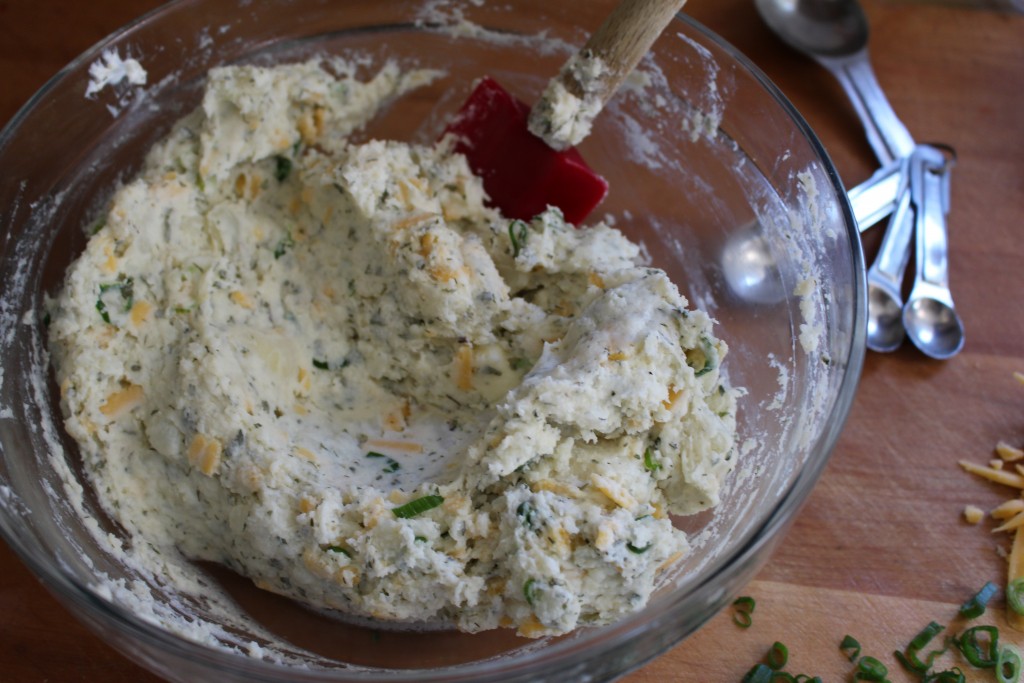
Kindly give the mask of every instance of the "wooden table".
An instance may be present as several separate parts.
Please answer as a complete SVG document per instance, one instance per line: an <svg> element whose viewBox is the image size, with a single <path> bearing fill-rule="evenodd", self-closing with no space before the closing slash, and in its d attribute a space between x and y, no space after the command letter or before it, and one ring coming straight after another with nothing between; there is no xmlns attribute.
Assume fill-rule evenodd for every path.
<svg viewBox="0 0 1024 683"><path fill-rule="evenodd" d="M891 651L902 647L931 619L950 624L960 603L988 580L1002 583L1006 564L997 551L1005 539L989 534L990 523L968 526L960 515L968 502L988 509L1004 499L1009 490L970 478L956 464L961 457L985 463L1000 438L1024 446L1024 389L1011 378L1012 370L1024 371L1024 15L1003 14L952 0L931 4L909 0L863 0L872 26L872 60L894 107L916 139L950 143L959 154L952 185L950 282L967 328L966 350L950 362L931 362L908 346L891 355L869 354L851 419L822 480L778 549L746 592L758 600L752 628L741 630L722 613L695 636L626 678L632 683L669 680L712 683L738 681L776 639L789 645L791 672L821 675L825 681L849 680L850 667L837 648L845 633L857 637L869 653L898 670ZM55 602L6 546L0 546L0 678L12 681L142 681L157 680L102 643ZM120 25L159 4L154 0L0 0L0 121L5 121L59 68ZM687 11L742 50L776 82L817 131L849 187L865 179L876 165L839 85L821 68L782 46L756 17L751 0L692 0ZM869 256L878 247L878 235L864 237ZM897 670L892 680L910 680Z"/></svg>

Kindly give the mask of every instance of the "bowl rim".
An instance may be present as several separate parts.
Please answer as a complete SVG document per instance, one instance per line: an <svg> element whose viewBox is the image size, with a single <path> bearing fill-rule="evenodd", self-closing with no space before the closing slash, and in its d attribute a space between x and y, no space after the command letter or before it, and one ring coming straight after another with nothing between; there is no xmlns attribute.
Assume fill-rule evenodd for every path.
<svg viewBox="0 0 1024 683"><path fill-rule="evenodd" d="M827 419L827 428L814 440L809 452L819 455L808 460L747 540L714 564L714 570L688 586L687 590L602 628L577 630L573 635L523 655L519 652L438 669L390 669L363 667L322 670L293 668L202 645L144 620L125 607L101 597L93 588L76 580L40 552L38 545L17 530L16 519L6 496L0 500L0 536L61 603L79 605L89 618L73 615L96 631L100 623L184 660L201 660L205 666L227 673L246 675L251 680L277 680L276 675L286 671L295 681L371 680L375 681L506 680L515 674L536 676L552 665L564 665L575 651L593 650L599 645L607 652L626 649L654 621L666 618L711 581L744 584L767 559L766 547L778 541L822 474L849 417L866 356L866 326L867 300L864 258L857 225L843 183L827 151L803 116L764 72L734 46L699 21L681 12L672 20L682 22L718 48L750 74L780 106L812 148L839 203L851 255L855 290L852 326L846 350L848 361ZM149 10L92 45L47 80L0 130L0 152L53 88L140 27L189 5L202 4L205 0L174 0ZM619 674L638 668L687 636L699 626L677 636L656 652L645 654ZM733 596L723 595L720 607L705 616L704 623ZM142 658L145 665L152 667L152 661Z"/></svg>

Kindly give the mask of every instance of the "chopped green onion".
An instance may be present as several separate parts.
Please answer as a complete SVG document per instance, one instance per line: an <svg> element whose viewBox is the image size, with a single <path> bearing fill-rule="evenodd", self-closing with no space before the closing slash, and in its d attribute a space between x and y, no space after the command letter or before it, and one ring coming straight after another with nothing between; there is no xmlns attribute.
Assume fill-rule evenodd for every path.
<svg viewBox="0 0 1024 683"><path fill-rule="evenodd" d="M528 239L527 224L521 220L514 220L509 223L508 232L513 249L513 258L518 257L522 248L526 245ZM514 227L518 225L519 227L518 232Z"/></svg>
<svg viewBox="0 0 1024 683"><path fill-rule="evenodd" d="M701 335L700 340L701 348L689 349L685 351L686 362L695 372L694 376L699 377L705 375L715 369L718 359L718 354L716 348L708 337Z"/></svg>
<svg viewBox="0 0 1024 683"><path fill-rule="evenodd" d="M1024 577L1019 577L1007 585L1007 602L1010 609L1014 612L1020 615L1024 615Z"/></svg>
<svg viewBox="0 0 1024 683"><path fill-rule="evenodd" d="M535 527L536 517L534 508L526 500L517 507L516 513L526 527L533 530Z"/></svg>
<svg viewBox="0 0 1024 683"><path fill-rule="evenodd" d="M988 603L997 592L998 588L996 584L992 582L988 582L969 600L961 606L959 612L960 616L970 620L980 616L984 613Z"/></svg>
<svg viewBox="0 0 1024 683"><path fill-rule="evenodd" d="M629 551L635 554L642 554L649 550L653 545L653 543L649 543L649 544L643 547L639 547L627 542L626 546Z"/></svg>
<svg viewBox="0 0 1024 683"><path fill-rule="evenodd" d="M382 458L387 460L386 466L382 470L387 473L392 473L400 469L400 463L389 457L381 453L373 451L368 451L366 457L372 458Z"/></svg>
<svg viewBox="0 0 1024 683"><path fill-rule="evenodd" d="M417 542L427 542L428 539L426 537L417 535L413 539Z"/></svg>
<svg viewBox="0 0 1024 683"><path fill-rule="evenodd" d="M930 668L936 657L945 652L946 648L930 652L922 663L918 656L919 652L938 634L946 627L933 621L915 636L903 652L893 652L897 659L907 670L923 674Z"/></svg>
<svg viewBox="0 0 1024 683"><path fill-rule="evenodd" d="M100 314L102 320L106 323L111 325L111 320L102 299L97 299L96 305L96 309Z"/></svg>
<svg viewBox="0 0 1024 683"><path fill-rule="evenodd" d="M287 232L285 237L280 240L275 247L273 254L275 259L279 259L286 253L288 249L294 247L296 243L290 232Z"/></svg>
<svg viewBox="0 0 1024 683"><path fill-rule="evenodd" d="M343 547L334 545L329 545L326 549L328 552L339 553L344 555L349 558L352 558L352 554L349 550Z"/></svg>
<svg viewBox="0 0 1024 683"><path fill-rule="evenodd" d="M320 369L325 369L323 370L329 369L329 362L313 358L312 363L314 367Z"/></svg>
<svg viewBox="0 0 1024 683"><path fill-rule="evenodd" d="M846 635L838 648L848 656L849 661L853 662L859 657L861 650L861 646L859 642L850 635Z"/></svg>
<svg viewBox="0 0 1024 683"><path fill-rule="evenodd" d="M770 668L776 671L781 670L786 664L788 660L788 649L783 643L776 641L771 647L768 652L767 659L767 663Z"/></svg>
<svg viewBox="0 0 1024 683"><path fill-rule="evenodd" d="M749 670L740 683L770 683L776 672L764 664L759 663Z"/></svg>
<svg viewBox="0 0 1024 683"><path fill-rule="evenodd" d="M966 678L963 672L959 668L955 667L952 669L926 675L922 679L922 683L966 683Z"/></svg>
<svg viewBox="0 0 1024 683"><path fill-rule="evenodd" d="M742 628L749 628L752 624L752 615L756 606L756 601L751 597L747 596L743 596L736 599L733 603L736 610L733 616L733 622Z"/></svg>
<svg viewBox="0 0 1024 683"><path fill-rule="evenodd" d="M523 588L524 597L529 605L533 606L537 590L535 587L536 583L535 579L531 578L524 583Z"/></svg>
<svg viewBox="0 0 1024 683"><path fill-rule="evenodd" d="M119 291L124 302L122 308L124 312L130 311L134 303L134 285L133 278L129 277L124 280L112 283L101 283L99 286L99 295L95 306L104 322L110 324L111 321L107 307L103 299L106 293L112 290Z"/></svg>
<svg viewBox="0 0 1024 683"><path fill-rule="evenodd" d="M857 662L857 670L854 676L854 680L862 680L876 682L885 681L888 674L887 667L874 657L868 656L864 656Z"/></svg>
<svg viewBox="0 0 1024 683"><path fill-rule="evenodd" d="M444 502L444 498L439 495L429 495L415 499L405 504L392 509L395 516L401 518L411 518L429 510L439 506Z"/></svg>
<svg viewBox="0 0 1024 683"><path fill-rule="evenodd" d="M275 169L275 177L279 183L287 179L292 169L292 161L286 157L280 155L275 157L276 166Z"/></svg>
<svg viewBox="0 0 1024 683"><path fill-rule="evenodd" d="M1020 651L1012 645L1004 644L1000 650L996 666L996 678L999 683L1020 683L1022 676L1022 668L1024 668L1024 662Z"/></svg>
<svg viewBox="0 0 1024 683"><path fill-rule="evenodd" d="M996 666L999 652L999 630L994 626L976 626L964 631L959 638L953 638L953 642L972 665L979 668L992 668ZM979 640L979 634L987 635L987 644Z"/></svg>
<svg viewBox="0 0 1024 683"><path fill-rule="evenodd" d="M645 469L651 472L653 472L661 468L661 464L656 460L655 460L652 448L648 447L645 450L643 460Z"/></svg>

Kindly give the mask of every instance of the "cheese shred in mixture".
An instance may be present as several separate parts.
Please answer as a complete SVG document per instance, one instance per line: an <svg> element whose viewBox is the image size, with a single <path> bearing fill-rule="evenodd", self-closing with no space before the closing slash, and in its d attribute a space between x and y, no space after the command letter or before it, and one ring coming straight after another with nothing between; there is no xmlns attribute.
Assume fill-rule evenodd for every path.
<svg viewBox="0 0 1024 683"><path fill-rule="evenodd" d="M528 637L564 633L579 625L607 623L645 605L660 571L688 550L687 540L668 518L712 507L734 460L735 394L718 376L727 346L713 336L709 316L692 309L662 271L644 266L637 246L605 224L575 229L552 208L529 222L509 221L486 205L481 183L445 142L429 147L377 140L354 146L346 138L392 99L433 76L388 66L364 83L349 69L312 62L271 68L233 67L211 71L203 103L152 150L139 177L118 190L102 223L49 307L51 347L69 432L78 442L87 473L106 510L135 538L186 557L222 563L270 591L358 616L395 621L444 621L470 632L509 625Z"/></svg>

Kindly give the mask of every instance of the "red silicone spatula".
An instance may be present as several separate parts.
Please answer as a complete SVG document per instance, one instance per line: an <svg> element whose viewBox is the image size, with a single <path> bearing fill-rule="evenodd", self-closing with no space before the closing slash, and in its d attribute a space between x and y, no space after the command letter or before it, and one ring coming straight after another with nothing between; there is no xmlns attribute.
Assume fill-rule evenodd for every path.
<svg viewBox="0 0 1024 683"><path fill-rule="evenodd" d="M508 217L529 220L550 205L559 208L568 222L578 225L606 195L609 184L586 164L574 147L589 130L590 122L684 4L685 0L622 0L580 51L564 66L532 110L505 90L490 77L482 78L445 131L456 135L455 151L465 154L474 173L481 177L492 204ZM568 126L552 126L553 112L568 110L574 113ZM530 127L546 138L535 136Z"/></svg>

